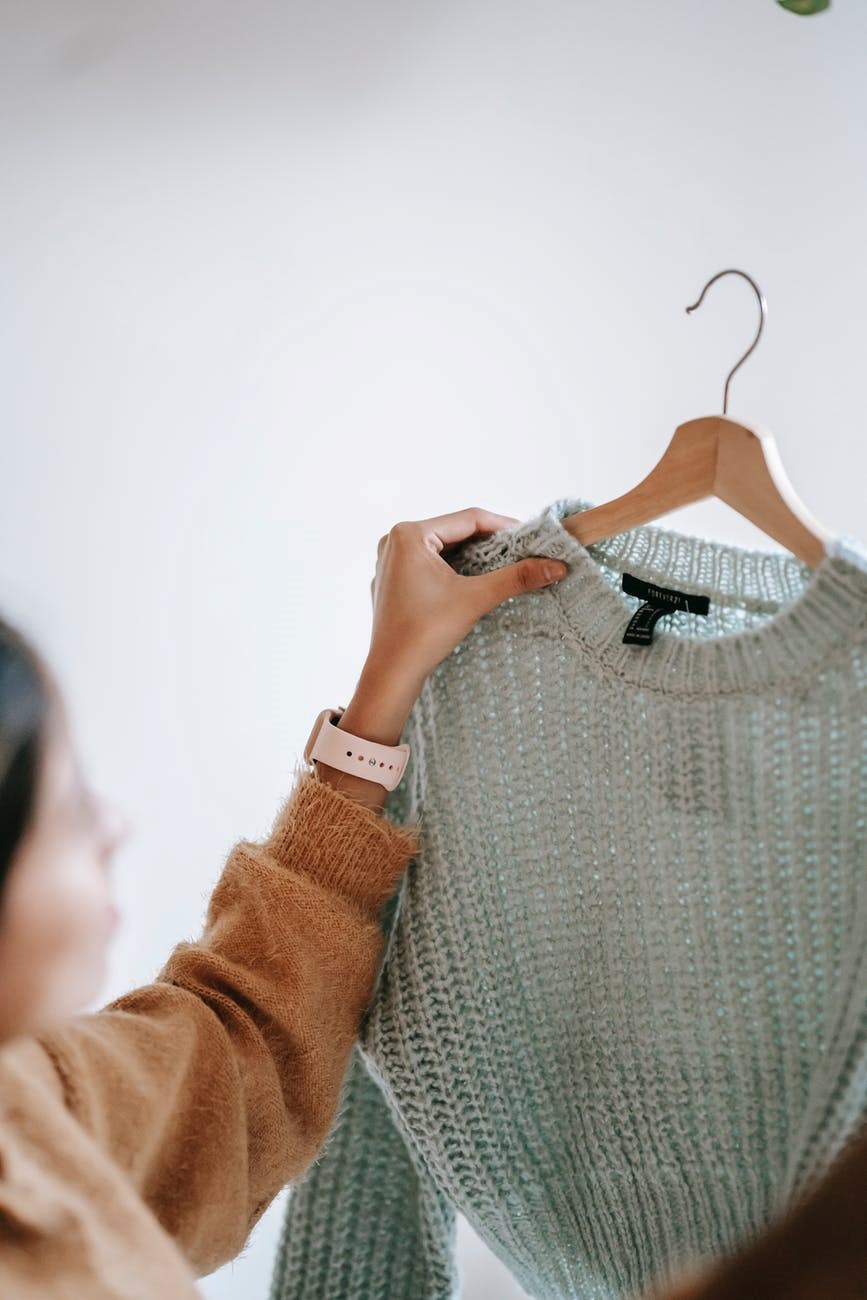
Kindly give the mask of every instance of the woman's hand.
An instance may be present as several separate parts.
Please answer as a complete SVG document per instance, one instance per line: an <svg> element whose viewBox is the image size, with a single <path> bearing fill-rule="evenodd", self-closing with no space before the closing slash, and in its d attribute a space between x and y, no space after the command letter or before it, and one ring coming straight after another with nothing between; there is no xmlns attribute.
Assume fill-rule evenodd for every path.
<svg viewBox="0 0 867 1300"><path fill-rule="evenodd" d="M479 619L508 597L539 588L566 575L566 563L535 556L478 576L459 576L442 556L472 535L490 535L520 521L477 508L469 508L455 513L419 521L399 522L379 540L376 571L372 581L373 617L369 663L382 666L383 673L404 684L410 708L427 676L465 637Z"/></svg>
<svg viewBox="0 0 867 1300"><path fill-rule="evenodd" d="M472 536L489 535L520 522L516 519L473 507L420 521L399 521L379 540L375 575L371 583L373 619L370 647L356 690L338 726L365 738L389 745L398 744L403 725L428 675L466 636L479 619L509 597L544 586L565 576L569 568L564 562L533 556L482 575L458 575L443 558L446 552ZM386 792L380 784L319 764L321 770L336 785L360 797L371 806L381 806Z"/></svg>

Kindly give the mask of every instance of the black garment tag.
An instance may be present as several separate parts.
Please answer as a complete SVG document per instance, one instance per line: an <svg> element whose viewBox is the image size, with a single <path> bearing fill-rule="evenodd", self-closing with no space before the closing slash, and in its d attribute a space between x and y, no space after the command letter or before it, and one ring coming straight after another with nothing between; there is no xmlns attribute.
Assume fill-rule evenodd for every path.
<svg viewBox="0 0 867 1300"><path fill-rule="evenodd" d="M687 593L649 583L625 572L621 575L623 592L640 597L644 602L634 613L623 636L623 642L645 646L651 643L655 625L663 615L681 610L706 616L709 611L709 600L708 596Z"/></svg>

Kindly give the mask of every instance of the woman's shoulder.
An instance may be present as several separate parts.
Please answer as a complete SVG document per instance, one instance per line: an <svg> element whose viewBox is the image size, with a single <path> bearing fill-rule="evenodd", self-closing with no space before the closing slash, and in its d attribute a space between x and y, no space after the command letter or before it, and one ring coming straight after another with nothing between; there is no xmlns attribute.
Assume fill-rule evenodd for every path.
<svg viewBox="0 0 867 1300"><path fill-rule="evenodd" d="M44 1111L47 1102L52 1099L64 1104L64 1090L62 1081L49 1054L36 1038L22 1036L0 1045L0 1105L2 1109L2 1122L23 1109Z"/></svg>

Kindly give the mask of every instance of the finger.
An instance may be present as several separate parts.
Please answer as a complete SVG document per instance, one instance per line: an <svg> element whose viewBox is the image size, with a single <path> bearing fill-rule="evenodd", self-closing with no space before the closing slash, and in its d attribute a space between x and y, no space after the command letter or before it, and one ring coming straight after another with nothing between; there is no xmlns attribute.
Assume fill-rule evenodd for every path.
<svg viewBox="0 0 867 1300"><path fill-rule="evenodd" d="M482 608L487 612L509 597L544 587L560 580L569 572L567 564L563 561L542 557L530 557L481 575L466 577L462 580L474 584L480 595Z"/></svg>
<svg viewBox="0 0 867 1300"><path fill-rule="evenodd" d="M520 522L514 518L498 514L476 507L470 507L463 510L419 521L425 531L436 536L444 547L456 544L476 534L488 535Z"/></svg>

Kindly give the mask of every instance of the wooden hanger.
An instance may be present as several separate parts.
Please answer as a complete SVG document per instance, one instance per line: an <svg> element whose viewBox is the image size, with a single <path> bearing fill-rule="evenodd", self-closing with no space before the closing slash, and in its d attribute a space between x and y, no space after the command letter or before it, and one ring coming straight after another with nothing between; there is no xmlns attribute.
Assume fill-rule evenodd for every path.
<svg viewBox="0 0 867 1300"><path fill-rule="evenodd" d="M759 299L761 318L754 342L729 373L725 384L723 413L690 420L678 426L662 456L646 477L628 492L601 505L563 518L560 523L585 546L652 520L676 508L711 497L722 500L811 567L819 565L833 534L814 518L799 499L787 477L773 434L757 424L734 420L726 415L730 380L757 345L766 319L766 300L754 280L742 270L730 269L719 272L707 282L697 302L686 308L687 313L699 307L709 286L725 274L739 274L749 281Z"/></svg>

